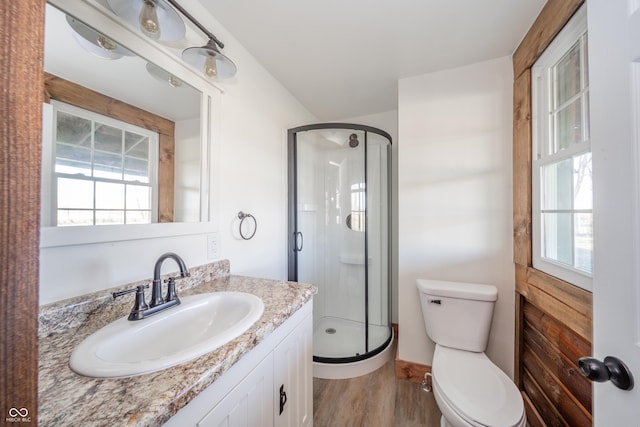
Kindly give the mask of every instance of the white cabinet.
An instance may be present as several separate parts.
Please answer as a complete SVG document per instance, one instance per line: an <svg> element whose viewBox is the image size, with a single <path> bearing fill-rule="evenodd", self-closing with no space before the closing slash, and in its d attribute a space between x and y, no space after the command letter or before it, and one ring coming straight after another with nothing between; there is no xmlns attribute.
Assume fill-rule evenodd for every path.
<svg viewBox="0 0 640 427"><path fill-rule="evenodd" d="M187 426L208 427L298 427L311 426L313 422L312 351L312 301L309 301L257 346L244 356L218 379L169 420L163 427L183 427Z"/></svg>
<svg viewBox="0 0 640 427"><path fill-rule="evenodd" d="M283 340L274 351L274 368L275 388L277 392L275 396L275 427L281 427L289 426L302 427L312 425L313 414L312 341L312 327L304 327L300 325ZM312 323L310 317L308 322Z"/></svg>
<svg viewBox="0 0 640 427"><path fill-rule="evenodd" d="M271 400L273 393L273 353L269 353L267 357L242 380L232 391L201 420L197 423L197 427L255 427L267 427L273 425L274 409Z"/></svg>

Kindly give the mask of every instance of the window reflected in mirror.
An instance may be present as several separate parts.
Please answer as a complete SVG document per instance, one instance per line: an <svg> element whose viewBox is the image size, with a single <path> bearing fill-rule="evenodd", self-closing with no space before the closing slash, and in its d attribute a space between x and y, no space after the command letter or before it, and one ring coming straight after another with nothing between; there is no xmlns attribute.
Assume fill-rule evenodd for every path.
<svg viewBox="0 0 640 427"><path fill-rule="evenodd" d="M155 166L158 162L157 158L159 135L154 132L62 103L53 102L53 108L55 128L54 153L55 217L55 225L62 226L127 224L148 224L157 221L157 184Z"/></svg>

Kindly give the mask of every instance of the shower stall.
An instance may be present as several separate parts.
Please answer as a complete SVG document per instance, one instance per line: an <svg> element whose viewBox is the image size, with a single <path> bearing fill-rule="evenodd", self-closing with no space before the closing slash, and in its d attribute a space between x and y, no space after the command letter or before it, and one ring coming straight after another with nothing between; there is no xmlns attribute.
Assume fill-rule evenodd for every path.
<svg viewBox="0 0 640 427"><path fill-rule="evenodd" d="M391 326L390 259L390 170L391 137L387 132L369 126L337 123L311 125L290 129L288 133L289 162L288 275L289 280L315 284L319 290L314 300L313 358L314 362L314 376L322 378L347 378L371 372L384 364L391 356L392 330Z"/></svg>

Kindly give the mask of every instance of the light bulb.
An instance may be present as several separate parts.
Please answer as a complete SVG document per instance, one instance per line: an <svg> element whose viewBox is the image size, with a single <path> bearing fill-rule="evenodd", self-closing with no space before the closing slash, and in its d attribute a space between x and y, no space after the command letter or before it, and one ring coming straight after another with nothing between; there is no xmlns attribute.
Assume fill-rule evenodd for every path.
<svg viewBox="0 0 640 427"><path fill-rule="evenodd" d="M215 55L209 54L207 54L207 57L205 61L204 68L204 73L207 77L212 78L213 78L217 77L218 73Z"/></svg>
<svg viewBox="0 0 640 427"><path fill-rule="evenodd" d="M105 50L110 52L114 51L117 47L117 45L113 41L101 34L99 34L97 38L96 42L99 46Z"/></svg>
<svg viewBox="0 0 640 427"><path fill-rule="evenodd" d="M181 80L172 75L169 75L168 80L169 85L175 88L180 87L182 84Z"/></svg>
<svg viewBox="0 0 640 427"><path fill-rule="evenodd" d="M156 4L151 0L143 0L143 6L140 13L139 18L140 28L143 33L149 37L156 40L160 39L160 27L156 10Z"/></svg>

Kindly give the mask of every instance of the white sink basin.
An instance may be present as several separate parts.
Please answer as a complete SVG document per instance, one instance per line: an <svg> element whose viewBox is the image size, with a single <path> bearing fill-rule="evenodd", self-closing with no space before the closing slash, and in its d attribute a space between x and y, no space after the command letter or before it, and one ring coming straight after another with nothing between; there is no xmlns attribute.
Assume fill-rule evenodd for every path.
<svg viewBox="0 0 640 427"><path fill-rule="evenodd" d="M191 296L181 297L181 304L142 320L130 321L125 317L112 322L88 337L75 348L70 358L70 367L79 374L97 378L123 378L158 371L190 360L212 351L239 336L251 327L262 315L265 306L260 298L252 294L237 292L216 292Z"/></svg>

